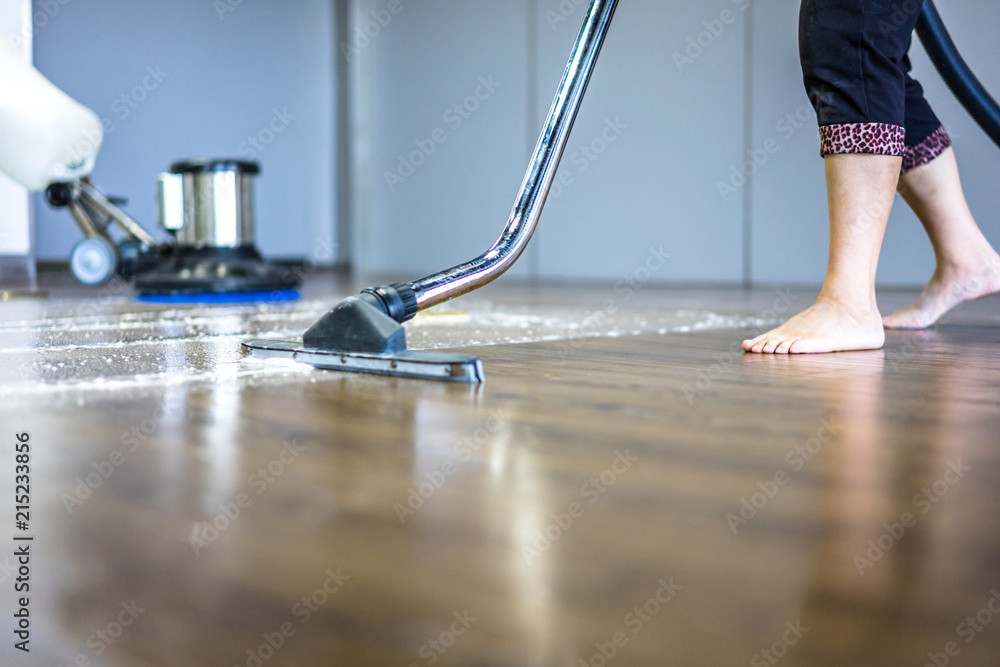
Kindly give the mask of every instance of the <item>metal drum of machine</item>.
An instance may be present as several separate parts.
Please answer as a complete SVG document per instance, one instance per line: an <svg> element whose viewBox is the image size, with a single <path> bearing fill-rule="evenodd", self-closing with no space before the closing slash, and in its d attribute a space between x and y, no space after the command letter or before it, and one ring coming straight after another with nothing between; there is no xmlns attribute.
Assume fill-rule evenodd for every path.
<svg viewBox="0 0 1000 667"><path fill-rule="evenodd" d="M199 159L173 163L168 173L160 174L158 189L161 226L175 237L171 258L153 270L136 277L136 288L142 292L184 293L281 290L298 286L299 278L285 269L265 262L255 246L254 182L261 170L256 162L220 159Z"/></svg>
<svg viewBox="0 0 1000 667"><path fill-rule="evenodd" d="M178 246L197 247L235 248L254 244L254 179L260 172L260 166L254 162L215 160L199 160L174 163L169 173L161 174L159 180L160 221L163 228L174 233Z"/></svg>

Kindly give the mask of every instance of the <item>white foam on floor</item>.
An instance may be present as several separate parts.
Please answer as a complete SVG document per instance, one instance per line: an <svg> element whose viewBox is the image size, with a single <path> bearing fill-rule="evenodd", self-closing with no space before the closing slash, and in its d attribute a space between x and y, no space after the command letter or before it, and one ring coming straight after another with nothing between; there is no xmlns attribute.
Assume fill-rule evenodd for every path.
<svg viewBox="0 0 1000 667"><path fill-rule="evenodd" d="M339 300L254 305L160 306L119 298L113 299L40 302L30 306L20 304L15 317L0 322L0 397L10 399L65 392L121 391L193 383L215 383L221 379L243 381L253 378L300 378L314 370L305 364L265 364L244 357L240 342L248 338L284 339L297 337ZM617 308L611 313L579 306L530 305L467 299L423 313L407 325L408 345L413 349L436 349L556 341L731 328L762 327L769 322L706 311L645 308Z"/></svg>

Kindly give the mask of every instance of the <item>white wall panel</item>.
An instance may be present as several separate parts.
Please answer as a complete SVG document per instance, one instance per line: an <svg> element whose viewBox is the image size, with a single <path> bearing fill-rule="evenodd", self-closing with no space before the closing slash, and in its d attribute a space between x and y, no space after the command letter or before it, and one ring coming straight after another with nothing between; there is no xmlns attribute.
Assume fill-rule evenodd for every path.
<svg viewBox="0 0 1000 667"><path fill-rule="evenodd" d="M30 199L27 190L0 172L0 256L18 257L28 257L31 251ZM32 53L32 33L30 27L30 19L31 5L30 0L0 0L0 39L7 40L20 50L27 61L31 63ZM0 128L0 139L4 131Z"/></svg>

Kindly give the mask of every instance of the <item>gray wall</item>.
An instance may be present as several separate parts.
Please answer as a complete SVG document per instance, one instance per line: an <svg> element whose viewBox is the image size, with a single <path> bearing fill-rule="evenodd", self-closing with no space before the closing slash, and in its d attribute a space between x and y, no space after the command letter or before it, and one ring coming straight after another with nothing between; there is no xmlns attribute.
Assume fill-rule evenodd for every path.
<svg viewBox="0 0 1000 667"><path fill-rule="evenodd" d="M354 182L354 259L361 275L371 272L409 275L444 268L484 251L499 234L522 177L527 153L526 138L528 134L526 71L528 67L525 2L402 0L383 29L374 21L389 3L377 0L353 6L354 24L374 35L368 42L349 35L359 53L352 59L355 152L357 159L352 175ZM523 275L531 262L524 262L515 270ZM467 103L469 110L454 111L453 105ZM395 172L401 183L386 176Z"/></svg>
<svg viewBox="0 0 1000 667"><path fill-rule="evenodd" d="M622 2L560 172L573 182L550 197L537 237L515 272L544 278L613 279L634 273L648 259L650 247L663 247L673 259L653 276L659 280L820 282L827 256L827 220L822 161L818 156L818 132L801 83L796 40L798 0L753 3L740 0L629 0ZM353 250L363 273L411 275L438 270L478 254L494 240L505 221L538 130L583 17L586 0L401 0L399 13L359 50L352 66L354 127ZM971 205L987 235L1000 246L1000 190L994 183L1000 168L1000 153L960 108L932 70L919 46L914 47L915 70L955 140ZM992 0L941 1L940 9L965 55L988 87L1000 93L995 27L1000 24L1000 6ZM889 227L879 278L883 284L920 284L930 276L934 259L917 221L899 199ZM473 92L478 76L492 74L504 84L410 176L390 189L384 175L442 124L443 111ZM745 183L725 192L719 190L755 151L766 146L773 152ZM353 0L350 28L360 29L389 5L388 0ZM609 120L627 126L591 160L580 151L601 135ZM691 62L676 63L690 46Z"/></svg>
<svg viewBox="0 0 1000 667"><path fill-rule="evenodd" d="M52 80L113 123L94 177L103 188L132 198L131 211L149 226L155 222L154 176L176 158L199 155L247 156L246 139L266 129L276 108L296 116L257 157L265 166L258 190L260 246L272 257L346 258L325 252L344 237L359 273L415 277L469 259L491 244L506 220L530 152L583 15L586 0L244 0L220 18L212 3L199 0L158 3L94 0L67 3L36 32L36 64ZM661 246L672 258L652 276L658 280L819 282L827 252L827 220L817 133L800 81L796 41L797 0L743 1L623 0L559 174L566 185L553 191L534 242L513 273L521 277L607 280L633 274ZM993 184L1000 167L998 152L947 92L918 45L914 47L915 70L954 138L971 205L990 239L1000 245L1000 189ZM990 0L940 1L940 9L967 59L990 89L1000 92L1000 66L993 31L1000 22L1000 5ZM921 284L932 271L932 253L916 220L900 200L890 223L879 277L883 284ZM63 260L79 235L69 216L37 206L40 257ZM736 190L720 193L719 185L770 139L778 149ZM170 74L125 116L121 101L157 66ZM400 182L388 183L385 174L435 136L442 141ZM481 77L500 83L460 124L448 110L476 93ZM336 173L336 124L351 142L350 169ZM333 6L347 21L335 40ZM679 64L675 56L689 52L693 60ZM338 119L334 95L344 93ZM338 87L339 70L349 77Z"/></svg>
<svg viewBox="0 0 1000 667"><path fill-rule="evenodd" d="M224 0L220 3L196 0L148 3L125 0L81 0L53 4L58 11L50 18L36 23L35 65L51 80L111 124L94 174L95 182L109 193L130 197L129 211L150 230L156 226L155 177L176 159L198 156L255 158L264 169L257 183L258 243L268 256L334 260L335 198L335 81L333 8L330 0ZM37 203L37 246L41 258L65 260L79 233L69 215ZM148 77L149 68L161 71L161 81ZM260 152L247 141L256 136ZM233 9L222 13L217 6Z"/></svg>
<svg viewBox="0 0 1000 667"><path fill-rule="evenodd" d="M731 0L703 0L697 3L665 2L621 2L560 171L574 180L549 204L542 220L540 274L545 277L619 279L645 265L652 246L672 254L671 260L654 274L656 279L740 280L743 234L740 198L724 201L715 195L713 174L719 166L739 161L743 128L742 107L744 33L740 22L721 25L712 45L682 68L675 64L674 53L686 49L686 38L704 29L700 22L734 6ZM587 2L561 23L554 23L562 3L558 0L542 0L538 3L539 39L538 97L544 100L540 124L580 27ZM608 119L627 125L622 134L599 155Z"/></svg>

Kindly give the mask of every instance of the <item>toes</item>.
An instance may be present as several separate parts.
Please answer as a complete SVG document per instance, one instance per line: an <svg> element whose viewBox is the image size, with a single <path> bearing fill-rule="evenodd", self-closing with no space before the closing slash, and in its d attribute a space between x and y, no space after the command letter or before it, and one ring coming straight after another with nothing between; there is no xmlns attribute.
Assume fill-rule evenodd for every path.
<svg viewBox="0 0 1000 667"><path fill-rule="evenodd" d="M777 354L789 354L792 347L800 338L789 338L783 341L775 348L774 353Z"/></svg>
<svg viewBox="0 0 1000 667"><path fill-rule="evenodd" d="M782 340L779 338L772 338L767 340L762 347L762 352L768 354L773 353Z"/></svg>
<svg viewBox="0 0 1000 667"><path fill-rule="evenodd" d="M743 348L747 352L768 354L774 351L774 349L781 340L780 338L774 338L769 332L751 340L744 341Z"/></svg>
<svg viewBox="0 0 1000 667"><path fill-rule="evenodd" d="M762 354L787 354L788 348L799 339L788 335L775 330L761 335L753 339L743 341L743 349L747 352Z"/></svg>

